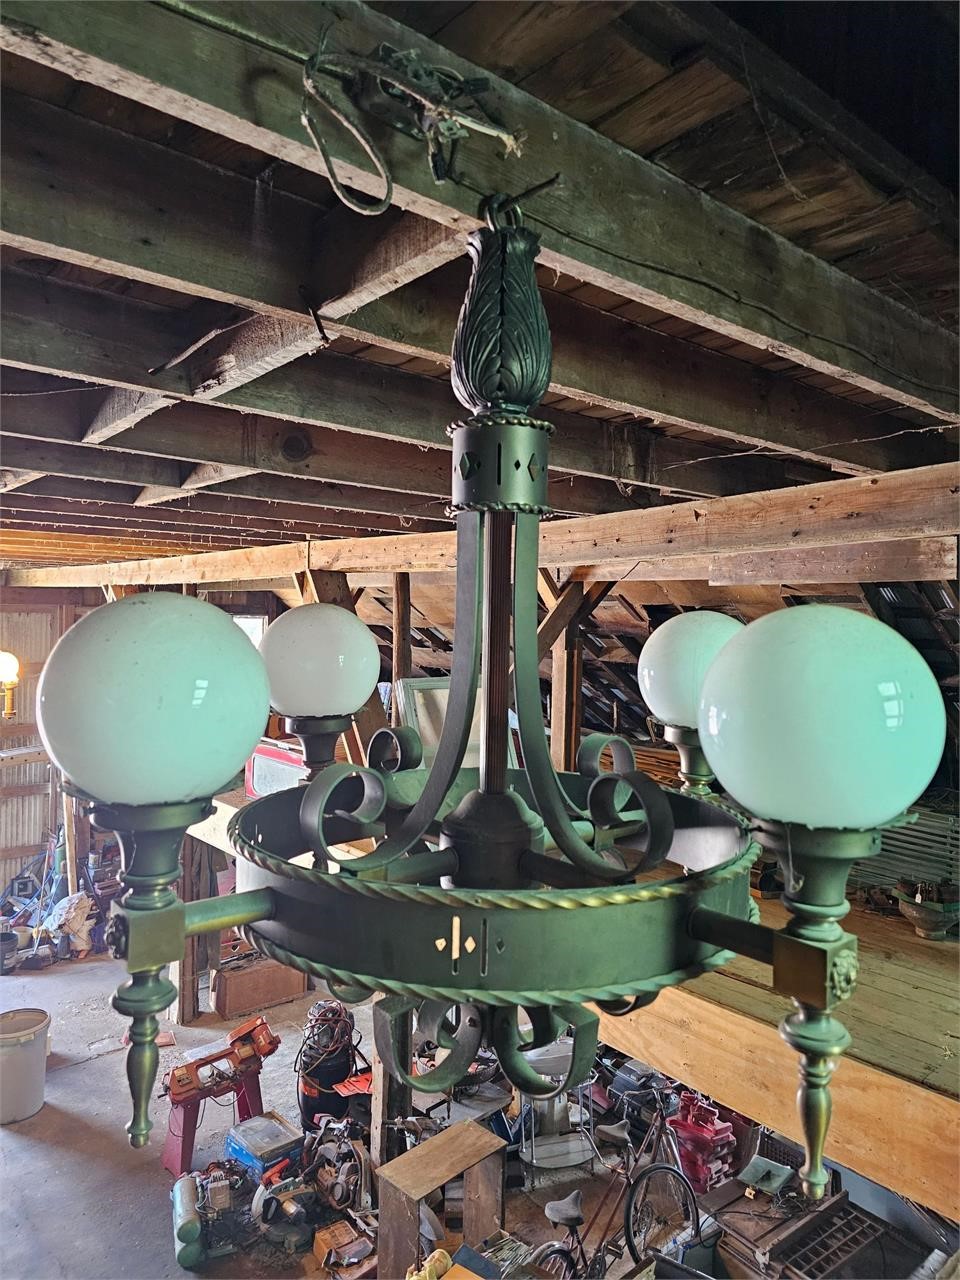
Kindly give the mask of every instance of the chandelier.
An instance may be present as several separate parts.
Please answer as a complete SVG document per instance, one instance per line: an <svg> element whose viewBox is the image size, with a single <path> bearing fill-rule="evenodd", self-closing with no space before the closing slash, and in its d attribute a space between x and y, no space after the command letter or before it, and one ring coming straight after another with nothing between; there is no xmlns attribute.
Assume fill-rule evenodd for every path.
<svg viewBox="0 0 960 1280"><path fill-rule="evenodd" d="M640 660L640 687L681 755L681 789L661 787L637 769L630 744L620 736L585 736L573 772L555 772L545 739L538 668L538 528L546 514L550 425L532 415L551 379L550 335L534 272L539 238L524 226L517 202L497 194L480 209L485 225L468 237L473 270L453 343L452 387L466 415L450 427L457 548L455 638L448 703L435 761L425 769L421 740L409 726L379 730L367 745L367 765L336 763L333 748L380 675L376 642L356 616L333 606L302 606L273 622L258 653L228 615L195 598L160 592L134 595L91 612L62 638L45 666L38 694L38 726L50 754L89 805L93 823L120 838L125 892L112 917L110 941L131 972L112 1002L131 1022L127 1068L134 1108L129 1141L145 1145L157 1062L157 1016L177 994L164 972L192 934L237 926L258 951L325 981L336 998L353 1003L383 992L374 1009L376 1047L393 1075L425 1092L446 1090L465 1075L482 1044L493 1048L509 1081L529 1096L548 1097L582 1082L595 1060L599 1010L622 1015L655 1001L658 992L744 955L772 965L772 987L794 1002L781 1034L800 1055L799 1110L808 1153L802 1181L812 1199L824 1195L830 1076L851 1038L833 1013L857 982L856 939L841 928L849 867L879 850L882 827L899 823L938 767L945 731L945 712L934 678L918 653L891 628L853 611L817 605L785 609L745 626L717 614L684 614L654 632ZM231 820L230 837L238 859L237 894L185 904L175 895L181 839L248 756L263 729L270 701L302 743L309 774L302 784L247 804ZM762 844L779 858L791 920L781 931L760 925L749 876ZM448 1055L428 1075L413 1075L405 1030L410 1016ZM564 1080L539 1075L529 1053L570 1031L573 1048ZM479 768L463 767L477 697L482 709ZM507 767L510 700L518 720L523 768ZM84 688L96 689L98 713L87 715ZM715 774L729 799L710 791Z"/></svg>

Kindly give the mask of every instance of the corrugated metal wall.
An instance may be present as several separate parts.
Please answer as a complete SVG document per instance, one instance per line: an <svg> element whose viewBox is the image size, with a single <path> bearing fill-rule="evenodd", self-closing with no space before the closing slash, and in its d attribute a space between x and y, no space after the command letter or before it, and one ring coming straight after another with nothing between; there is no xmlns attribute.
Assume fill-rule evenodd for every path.
<svg viewBox="0 0 960 1280"><path fill-rule="evenodd" d="M17 721L2 722L2 745L4 749L40 745L35 725L35 700L40 671L58 635L62 613L58 605L46 605L33 608L7 608L0 592L0 648L13 652L21 662L21 680L16 692ZM55 812L51 804L50 782L51 766L45 762L4 768L0 776L0 889L4 886L24 861L26 849L41 847Z"/></svg>

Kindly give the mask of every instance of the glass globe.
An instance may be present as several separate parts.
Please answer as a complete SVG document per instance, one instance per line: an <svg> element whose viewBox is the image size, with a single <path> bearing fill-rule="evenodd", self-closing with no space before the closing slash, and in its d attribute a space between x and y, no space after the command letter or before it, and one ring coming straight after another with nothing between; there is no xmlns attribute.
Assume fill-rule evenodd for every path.
<svg viewBox="0 0 960 1280"><path fill-rule="evenodd" d="M784 609L755 620L721 650L704 679L698 724L702 750L721 784L742 806L758 817L820 828L869 829L896 816L912 804L928 785L941 760L946 728L944 701L932 672L917 650L896 631L865 614L835 606L808 605Z"/></svg>
<svg viewBox="0 0 960 1280"><path fill-rule="evenodd" d="M707 670L719 651L732 636L745 629L743 624L727 615L710 611L697 611L678 615L655 629L644 645L638 663L638 683L645 702L654 716L665 724L696 728L702 681Z"/></svg>
<svg viewBox="0 0 960 1280"><path fill-rule="evenodd" d="M0 651L0 684L14 684L18 683L20 666L18 658L10 651Z"/></svg>
<svg viewBox="0 0 960 1280"><path fill-rule="evenodd" d="M51 759L82 790L104 803L140 805L183 801L211 796L229 782L246 760L263 731L269 711L268 684L263 663L254 646L227 613L194 598L166 592L136 594L92 610L59 640L43 669L37 692L37 725Z"/></svg>
<svg viewBox="0 0 960 1280"><path fill-rule="evenodd" d="M379 680L380 658L377 642L369 628L352 611L330 604L296 606L278 618L267 628L259 647L269 675L271 705L279 713L287 717L310 716L323 717L352 715L365 703Z"/></svg>

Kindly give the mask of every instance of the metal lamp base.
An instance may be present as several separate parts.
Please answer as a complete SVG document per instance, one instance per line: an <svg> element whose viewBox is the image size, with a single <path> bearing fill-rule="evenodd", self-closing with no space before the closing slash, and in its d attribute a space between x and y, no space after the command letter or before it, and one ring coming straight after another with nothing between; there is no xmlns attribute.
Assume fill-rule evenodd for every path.
<svg viewBox="0 0 960 1280"><path fill-rule="evenodd" d="M682 789L686 792L698 795L710 795L714 775L707 762L701 746L698 731L684 726L664 725L664 739L675 747L680 757L680 768L679 773L682 783Z"/></svg>
<svg viewBox="0 0 960 1280"><path fill-rule="evenodd" d="M112 916L107 937L115 956L126 959L132 977L120 985L111 1003L119 1014L131 1018L126 1069L133 1105L133 1117L127 1128L131 1147L146 1146L152 1124L149 1118L149 1101L157 1075L159 1055L155 1042L159 1027L156 1015L175 1001L177 990L163 974L164 965L182 953L184 907L172 887L181 874L179 852L186 829L213 811L209 797L172 804L131 805L105 803L73 791L89 804L92 824L100 830L114 830L120 843L124 894ZM144 926L132 942L128 919L142 919Z"/></svg>

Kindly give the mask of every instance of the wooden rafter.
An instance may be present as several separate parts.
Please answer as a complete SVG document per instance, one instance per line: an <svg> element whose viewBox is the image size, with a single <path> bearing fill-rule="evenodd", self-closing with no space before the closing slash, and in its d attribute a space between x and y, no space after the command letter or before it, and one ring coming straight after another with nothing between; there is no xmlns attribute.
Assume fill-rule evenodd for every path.
<svg viewBox="0 0 960 1280"><path fill-rule="evenodd" d="M3 363L14 367L150 392L159 381L172 397L187 395L179 366L155 379L144 366L170 347L172 322L155 308L45 279L42 285L16 271L2 274ZM278 370L227 394L221 405L243 412L243 424L253 415L279 419L288 424L363 433L435 449L449 449L445 426L462 412L447 383L336 354L320 352L295 370ZM545 409L544 414L557 428L551 455L552 470L633 486L715 497L822 477L824 473L794 462L789 473L779 459L738 457L734 463L709 445L660 437L632 423L599 423L581 414ZM32 407L28 416L13 405L7 415L8 426L27 417L29 434L51 433L62 440L66 429L59 421L67 406ZM136 427L143 437L171 418L198 427L224 411L221 407L177 404ZM676 343L693 355L676 364L676 383L687 385L698 380L698 359L712 353ZM770 389L763 384L755 404L743 411L757 420ZM857 420L861 437L883 432L872 417ZM70 438L83 439L82 417L69 427ZM233 423L234 450L241 448L243 426ZM131 435L104 443L128 447ZM643 353L622 352L627 365ZM838 400L836 412L844 423L846 407ZM923 453L909 459L911 466L923 461ZM290 459L284 459L287 472L294 470ZM661 397L668 399L673 378ZM394 331L406 332L399 321Z"/></svg>
<svg viewBox="0 0 960 1280"><path fill-rule="evenodd" d="M760 346L773 347L792 359L929 412L956 414L955 348L947 333L699 193L639 156L635 156L495 77L486 100L493 114L527 133L527 150L547 172L577 173L582 187L574 209L564 191L545 190L529 202L528 219L543 234L545 262L592 283ZM369 8L278 3L241 13L197 2L174 11L158 6L89 0L81 6L11 0L5 8L3 44L15 52L313 170L318 163L299 125L300 68L324 31L327 45L365 54L382 42L416 49L424 59L475 76L477 68ZM489 142L470 143L460 164L469 164L470 182L433 187L419 144L373 122L369 128L391 155L398 205L451 226L476 225L475 193L504 186L502 159ZM369 193L380 181L356 162L351 140L338 130L329 142L340 179ZM250 94L251 83L269 85L269 92ZM181 56L187 33L193 57Z"/></svg>
<svg viewBox="0 0 960 1280"><path fill-rule="evenodd" d="M955 538L960 531L960 463L734 497L705 500L626 513L548 522L541 528L540 561L545 565L579 566L617 561L626 575L637 560L651 558L661 561L692 554L738 556L746 553L897 542L922 537ZM106 580L151 584L284 577L307 568L353 573L442 572L455 567L455 534L427 534L414 537L377 537L249 549L128 564L115 570L108 564L37 572L12 570L9 579L14 585L87 586ZM610 581L622 575L609 572Z"/></svg>
<svg viewBox="0 0 960 1280"><path fill-rule="evenodd" d="M5 197L2 213L2 239L24 251L103 268L179 291L229 299L239 306L274 314L250 318L200 350L194 361L149 378L150 390L216 396L239 407L268 412L297 380L271 371L270 350L314 350L318 336L314 322L303 319L303 298L285 279L311 280L314 269L303 243L312 214L305 202L277 194L271 201L270 221L258 231L283 241L263 254L249 252L255 228L224 216L224 208L253 209L258 202L251 182L41 103L19 102L5 112ZM714 434L722 440L759 445L850 471L891 469L946 459L946 446L934 437L903 436L906 424L725 356L638 326L548 291L545 296L555 347L552 389L559 394ZM392 233L402 222L386 229L383 238L400 256L396 272L381 279L379 298L371 288L358 288L350 298L374 298L360 309L331 304L323 311L324 323L356 339L446 362L465 280L462 266L454 263L430 282L400 287L413 274ZM83 376L143 382L145 370L139 343L159 366L184 343L155 318L152 327L141 317L129 371L118 360L123 349L95 347L99 359L78 370ZM732 490L711 474L707 460L686 471L667 457L663 488L721 495ZM745 488L772 487L772 467L761 458L746 461ZM71 205L71 218L63 219L47 194L51 179ZM97 314L83 327L74 313L67 329L96 337L105 321ZM220 252L210 256L195 253L198 220L205 239L218 241ZM90 184L83 156L98 157L98 183ZM11 331L5 359L15 362L21 345ZM6 311L15 309L14 281L4 288ZM150 182L130 188L129 171L147 174ZM415 260L420 270L435 260L428 248ZM34 326L42 310L34 301L26 309ZM283 250L288 259L278 281L276 255ZM44 295L48 329L54 298ZM397 281L398 292L386 294L385 278ZM217 192L206 201L194 199L194 191ZM27 348L37 351L37 331L30 332ZM229 270L220 259L230 250Z"/></svg>

